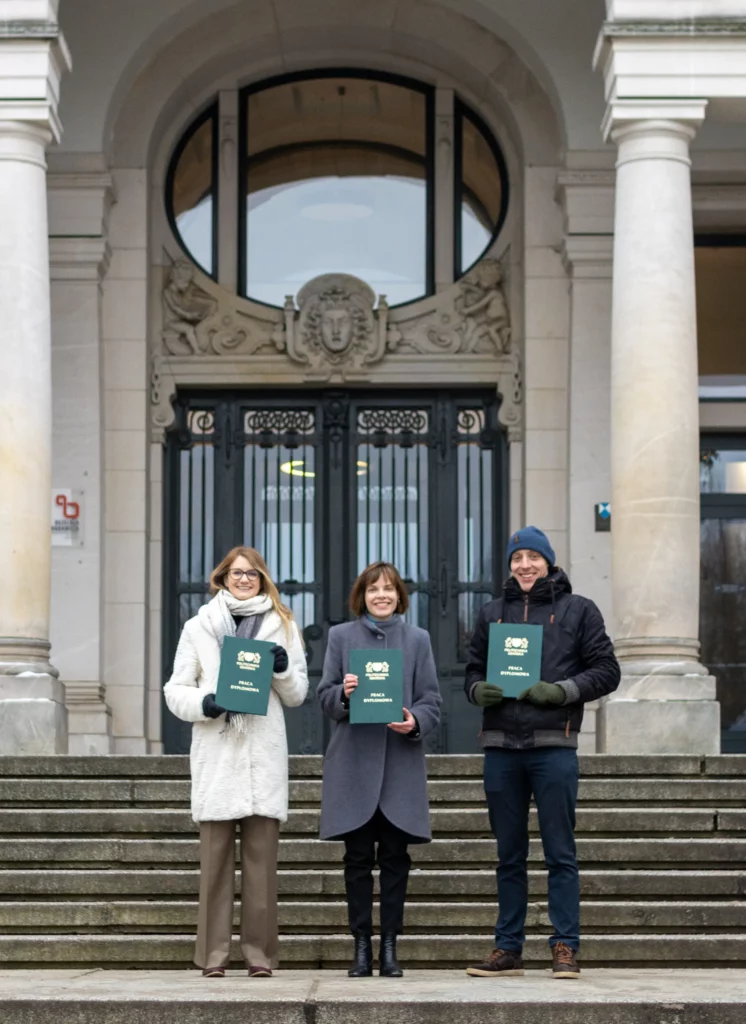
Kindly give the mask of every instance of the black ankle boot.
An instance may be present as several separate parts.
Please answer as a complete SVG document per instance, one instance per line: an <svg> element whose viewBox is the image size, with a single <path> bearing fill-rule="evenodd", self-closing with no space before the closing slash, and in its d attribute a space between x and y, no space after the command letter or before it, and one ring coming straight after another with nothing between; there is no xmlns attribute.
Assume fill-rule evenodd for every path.
<svg viewBox="0 0 746 1024"><path fill-rule="evenodd" d="M372 976L372 968L373 956L371 936L354 936L354 962L352 967L348 971L348 977L368 977Z"/></svg>
<svg viewBox="0 0 746 1024"><path fill-rule="evenodd" d="M402 977L403 973L398 963L396 955L396 934L392 933L381 934L379 958L380 969L379 970L379 975L385 977Z"/></svg>

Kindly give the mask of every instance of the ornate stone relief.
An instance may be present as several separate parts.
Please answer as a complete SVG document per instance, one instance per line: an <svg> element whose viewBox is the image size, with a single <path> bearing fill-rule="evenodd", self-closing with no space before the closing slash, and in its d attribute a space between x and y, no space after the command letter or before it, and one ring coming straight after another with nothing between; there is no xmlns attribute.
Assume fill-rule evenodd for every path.
<svg viewBox="0 0 746 1024"><path fill-rule="evenodd" d="M381 361L386 352L388 307L383 296L379 298L378 308L374 311L375 295L369 286L357 278L343 274L329 274L314 278L298 292L297 303L289 296L286 302L284 339L277 344L291 360L304 366L306 380L328 381L336 370L344 381L370 380L372 366Z"/></svg>
<svg viewBox="0 0 746 1024"><path fill-rule="evenodd" d="M522 400L521 360L512 343L510 316L503 288L501 264L495 259L484 259L449 290L414 305L390 311L384 295L377 298L368 284L347 274L326 274L307 283L295 297L289 296L282 310L258 306L236 297L203 276L187 261L176 261L166 274L162 295L163 318L160 345L152 357L151 392L154 425L160 431L172 421L171 398L178 382L209 382L200 378L199 365L210 368L208 380L223 383L252 379L264 382L352 382L401 383L414 380L448 384L467 375L475 381L495 380L503 398L499 417L513 438L520 436Z"/></svg>
<svg viewBox="0 0 746 1024"><path fill-rule="evenodd" d="M170 269L162 295L163 303L163 327L161 336L165 352L173 356L213 354L218 355L240 348L247 353L252 353L270 340L257 329L257 325L242 311L221 304L219 298L211 295L196 283L194 266L185 260L177 260Z"/></svg>
<svg viewBox="0 0 746 1024"><path fill-rule="evenodd" d="M493 259L485 259L478 264L449 292L442 296L437 308L420 317L393 325L389 333L388 347L392 351L409 349L423 354L444 353L448 354L465 353L497 355L506 355L511 349L510 319L502 286L502 270L499 262Z"/></svg>

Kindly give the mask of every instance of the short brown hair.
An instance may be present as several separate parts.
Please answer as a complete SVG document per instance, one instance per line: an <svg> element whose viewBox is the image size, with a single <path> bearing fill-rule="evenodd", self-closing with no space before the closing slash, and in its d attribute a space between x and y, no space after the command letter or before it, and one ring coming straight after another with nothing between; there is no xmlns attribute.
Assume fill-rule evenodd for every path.
<svg viewBox="0 0 746 1024"><path fill-rule="evenodd" d="M365 594L368 587L378 581L380 577L385 575L396 588L398 596L397 613L405 614L409 606L409 596L405 584L394 564L382 561L377 561L367 566L357 578L351 590L349 601L351 611L358 617L364 615L366 611Z"/></svg>

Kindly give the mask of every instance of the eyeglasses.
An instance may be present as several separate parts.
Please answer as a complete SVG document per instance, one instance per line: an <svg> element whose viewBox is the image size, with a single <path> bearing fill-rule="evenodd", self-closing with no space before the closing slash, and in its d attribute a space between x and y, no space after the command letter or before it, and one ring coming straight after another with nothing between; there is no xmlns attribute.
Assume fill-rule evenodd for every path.
<svg viewBox="0 0 746 1024"><path fill-rule="evenodd" d="M248 581L257 581L260 577L260 573L256 570L252 569L248 570L231 569L229 575L232 580L237 582L239 582L245 575Z"/></svg>

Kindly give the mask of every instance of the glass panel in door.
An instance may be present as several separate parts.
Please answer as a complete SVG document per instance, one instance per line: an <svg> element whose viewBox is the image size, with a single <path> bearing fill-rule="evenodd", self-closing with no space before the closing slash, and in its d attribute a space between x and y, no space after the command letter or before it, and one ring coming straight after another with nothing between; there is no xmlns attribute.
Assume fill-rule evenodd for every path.
<svg viewBox="0 0 746 1024"><path fill-rule="evenodd" d="M709 518L701 522L701 567L700 634L703 662L717 679L717 697L721 705L722 753L746 753L746 519Z"/></svg>

